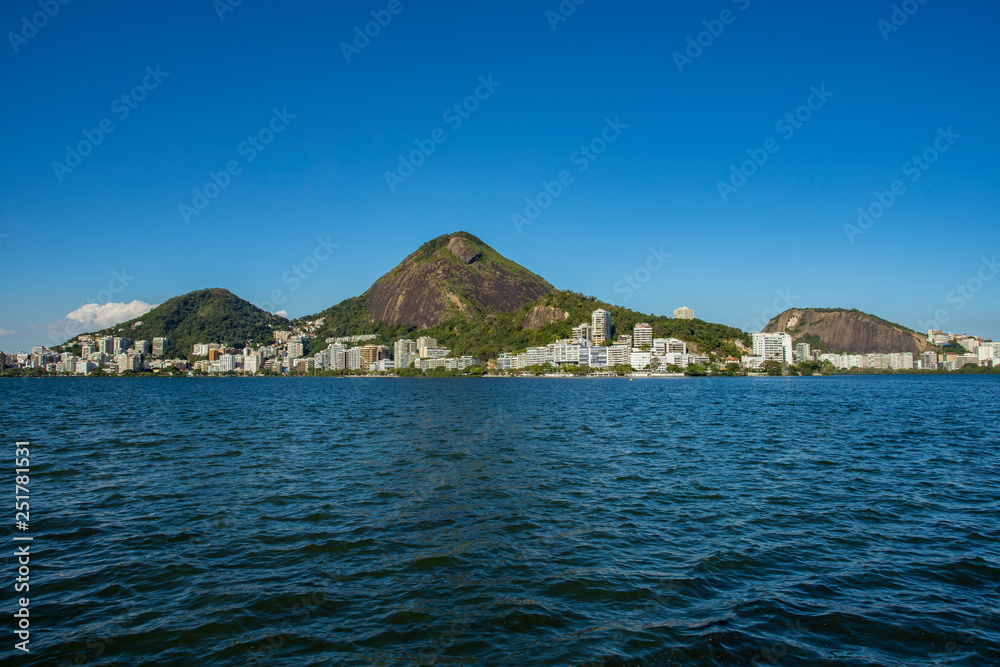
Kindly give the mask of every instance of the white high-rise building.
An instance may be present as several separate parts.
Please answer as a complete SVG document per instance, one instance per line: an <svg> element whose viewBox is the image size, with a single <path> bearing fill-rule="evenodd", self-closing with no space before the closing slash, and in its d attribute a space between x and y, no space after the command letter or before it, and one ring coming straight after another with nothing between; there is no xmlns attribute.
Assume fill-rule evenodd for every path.
<svg viewBox="0 0 1000 667"><path fill-rule="evenodd" d="M400 339L394 343L394 368L405 368L411 366L418 357L417 350L417 343L412 340L406 339Z"/></svg>
<svg viewBox="0 0 1000 667"><path fill-rule="evenodd" d="M338 344L331 344L325 351L327 358L324 364L325 370L345 370L346 366L346 351L344 347Z"/></svg>
<svg viewBox="0 0 1000 667"><path fill-rule="evenodd" d="M244 370L246 374L255 374L260 371L261 363L261 359L259 355L254 353L244 355Z"/></svg>
<svg viewBox="0 0 1000 667"><path fill-rule="evenodd" d="M297 341L293 342L287 342L287 355L292 357L299 358L304 355L304 343Z"/></svg>
<svg viewBox="0 0 1000 667"><path fill-rule="evenodd" d="M641 349L644 345L651 349L653 345L653 334L652 327L647 323L638 323L634 326L633 335L632 346Z"/></svg>
<svg viewBox="0 0 1000 667"><path fill-rule="evenodd" d="M167 347L169 344L169 339L165 337L154 337L152 343L152 353L156 356L163 356ZM207 356L207 351L205 353Z"/></svg>
<svg viewBox="0 0 1000 667"><path fill-rule="evenodd" d="M112 345L112 354L121 354L126 352L131 343L129 339L122 337L114 337Z"/></svg>
<svg viewBox="0 0 1000 667"><path fill-rule="evenodd" d="M608 347L607 362L607 366L613 366L626 365L630 363L630 356L631 350L629 347L622 345L613 345Z"/></svg>
<svg viewBox="0 0 1000 667"><path fill-rule="evenodd" d="M674 319L694 319L694 311L686 306L683 306L674 310Z"/></svg>
<svg viewBox="0 0 1000 667"><path fill-rule="evenodd" d="M236 356L232 354L222 354L219 358L219 372L232 372L236 370Z"/></svg>
<svg viewBox="0 0 1000 667"><path fill-rule="evenodd" d="M345 369L350 370L357 370L361 369L361 347L353 347L345 351Z"/></svg>
<svg viewBox="0 0 1000 667"><path fill-rule="evenodd" d="M139 353L145 355L149 355L152 351L152 347L149 341L142 340L138 341L135 341L134 346L135 350Z"/></svg>
<svg viewBox="0 0 1000 667"><path fill-rule="evenodd" d="M98 351L104 354L109 355L114 354L114 346L112 337L102 337L97 340L98 347Z"/></svg>
<svg viewBox="0 0 1000 667"><path fill-rule="evenodd" d="M785 333L766 333L760 332L752 334L753 355L763 357L764 362L771 360L785 363L794 363L794 358L791 335Z"/></svg>
<svg viewBox="0 0 1000 667"><path fill-rule="evenodd" d="M601 344L611 338L611 331L610 314L607 310L601 309L593 311L591 324L592 330L592 341L596 344Z"/></svg>
<svg viewBox="0 0 1000 667"><path fill-rule="evenodd" d="M635 370L642 370L648 367L652 358L652 353L648 351L632 350L629 356L629 363Z"/></svg>

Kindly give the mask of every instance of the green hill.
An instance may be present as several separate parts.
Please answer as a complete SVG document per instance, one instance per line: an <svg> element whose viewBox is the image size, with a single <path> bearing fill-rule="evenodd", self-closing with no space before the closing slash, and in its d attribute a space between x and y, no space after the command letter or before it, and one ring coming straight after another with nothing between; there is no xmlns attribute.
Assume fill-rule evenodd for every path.
<svg viewBox="0 0 1000 667"><path fill-rule="evenodd" d="M221 288L199 290L172 298L139 317L92 334L96 336L110 335L123 336L133 340L151 340L155 337L167 337L170 341L165 355L170 358L190 358L194 344L215 342L235 346L243 346L248 343L263 344L273 340L272 330L288 325L287 319L269 313L238 297L229 291Z"/></svg>

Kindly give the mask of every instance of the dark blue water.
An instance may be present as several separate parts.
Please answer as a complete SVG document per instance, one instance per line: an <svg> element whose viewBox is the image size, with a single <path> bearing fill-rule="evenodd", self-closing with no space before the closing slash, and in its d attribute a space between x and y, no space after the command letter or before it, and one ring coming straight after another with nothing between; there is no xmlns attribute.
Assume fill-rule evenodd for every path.
<svg viewBox="0 0 1000 667"><path fill-rule="evenodd" d="M32 654L14 656L12 629L2 639L2 664L47 665L990 665L1000 664L1000 483L998 377L885 377L678 379L78 379L0 380L0 421L12 477L14 439L32 440ZM3 579L13 582L11 530L6 529ZM17 595L4 584L3 611L9 620Z"/></svg>

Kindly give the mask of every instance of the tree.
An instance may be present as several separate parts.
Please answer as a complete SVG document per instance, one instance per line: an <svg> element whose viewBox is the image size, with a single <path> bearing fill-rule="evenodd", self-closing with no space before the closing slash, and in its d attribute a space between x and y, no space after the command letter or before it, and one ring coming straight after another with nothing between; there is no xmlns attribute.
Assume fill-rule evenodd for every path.
<svg viewBox="0 0 1000 667"><path fill-rule="evenodd" d="M774 360L769 360L764 362L763 368L769 376L780 376L783 374L782 363Z"/></svg>

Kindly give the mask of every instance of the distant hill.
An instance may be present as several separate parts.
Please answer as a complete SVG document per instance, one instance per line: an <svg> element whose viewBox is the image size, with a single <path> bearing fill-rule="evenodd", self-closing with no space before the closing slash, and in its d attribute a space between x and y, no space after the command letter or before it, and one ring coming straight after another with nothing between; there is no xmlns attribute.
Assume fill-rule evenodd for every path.
<svg viewBox="0 0 1000 667"><path fill-rule="evenodd" d="M795 342L809 343L813 349L829 352L847 352L852 354L906 352L918 354L935 348L922 335L910 329L870 314L855 310L825 308L789 309L771 319L764 328L765 332L788 332Z"/></svg>
<svg viewBox="0 0 1000 667"><path fill-rule="evenodd" d="M214 342L243 347L249 342L263 344L273 340L272 330L289 324L285 318L269 313L238 297L226 289L213 288L200 290L172 298L140 317L94 333L94 335L121 335L133 340L147 340L151 342L153 338L166 336L170 340L166 356L186 358L191 357L193 344Z"/></svg>
<svg viewBox="0 0 1000 667"><path fill-rule="evenodd" d="M424 244L401 263L374 283L365 294L365 306L373 320L391 325L434 326L456 314L476 318L513 311L554 289L546 280L503 256L476 237L465 232L440 236Z"/></svg>
<svg viewBox="0 0 1000 667"><path fill-rule="evenodd" d="M703 352L718 350L739 355L741 345L749 345L749 335L732 327L695 320L681 320L639 313L572 292L556 290L544 279L503 256L471 234L460 232L431 239L376 282L363 295L348 299L317 314L300 318L304 321L325 318L317 337L318 347L325 338L376 333L385 345L403 337L432 336L456 354L490 358L503 351L511 352L569 337L573 326L590 320L592 311L601 307L611 312L613 333L631 333L635 322L650 322L655 337L677 337L694 345Z"/></svg>

